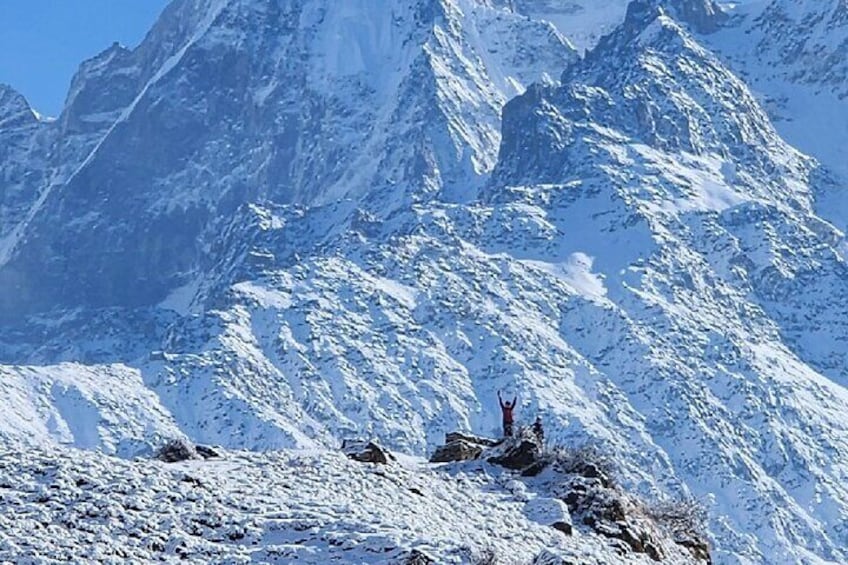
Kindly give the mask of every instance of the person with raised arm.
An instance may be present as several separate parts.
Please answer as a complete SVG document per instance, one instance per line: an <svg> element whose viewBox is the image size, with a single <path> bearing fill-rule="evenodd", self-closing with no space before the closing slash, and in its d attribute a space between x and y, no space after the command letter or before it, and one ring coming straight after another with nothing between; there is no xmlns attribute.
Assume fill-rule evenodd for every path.
<svg viewBox="0 0 848 565"><path fill-rule="evenodd" d="M505 437L511 437L513 433L514 416L513 412L517 402L517 393L513 398L512 402L504 401L501 395L500 389L498 392L498 399L502 413L503 433Z"/></svg>

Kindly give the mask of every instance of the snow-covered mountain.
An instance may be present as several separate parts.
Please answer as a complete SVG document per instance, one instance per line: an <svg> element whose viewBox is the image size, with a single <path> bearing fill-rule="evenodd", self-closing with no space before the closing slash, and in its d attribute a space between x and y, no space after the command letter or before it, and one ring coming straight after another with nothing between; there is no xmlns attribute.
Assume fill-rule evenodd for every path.
<svg viewBox="0 0 848 565"><path fill-rule="evenodd" d="M23 96L8 86L0 84L0 164L0 173L4 189L0 195L0 257L4 256L7 242L11 240L11 232L23 218L38 196L38 191L45 181L46 165L45 131L48 127L31 108Z"/></svg>
<svg viewBox="0 0 848 565"><path fill-rule="evenodd" d="M729 16L717 32L701 37L709 46L723 57L735 72L746 81L765 108L783 137L795 146L814 157L839 177L838 182L844 185L848 170L842 149L848 141L848 128L845 124L848 65L845 52L848 29L845 24L848 15L844 2L824 0L747 0L733 3L725 9ZM843 230L848 226L844 197L828 191L819 210Z"/></svg>
<svg viewBox="0 0 848 565"><path fill-rule="evenodd" d="M0 94L3 190L0 194L0 360L0 398L15 408L0 417L2 442L74 445L128 458L177 435L233 449L321 449L350 436L373 436L402 451L424 455L452 429L498 433L497 389L519 392L521 420L543 415L551 442L597 441L616 458L623 483L649 497L691 495L703 500L709 514L714 558L721 563L841 562L847 560L848 396L844 371L848 282L839 214L822 209L840 198L839 178L786 142L773 106L743 70L755 59L731 56L732 35L755 24L740 12L705 0L606 2L393 0L377 11L367 2L177 0L134 51L115 46L80 67L63 113L54 123L41 120L8 88ZM774 59L768 66L797 81L789 61ZM765 12L755 23L764 29L776 24Z"/></svg>
<svg viewBox="0 0 848 565"><path fill-rule="evenodd" d="M67 109L60 118L57 148L74 165L60 169L27 219L26 236L7 242L0 283L15 294L3 293L1 313L6 320L58 306L151 306L188 279L204 258L203 230L217 232L240 203L260 199L307 205L369 196L371 210L382 215L436 191L460 199L473 198L476 179L494 166L499 142L499 114L502 103L549 70L559 70L574 57L574 51L550 24L533 21L485 2L396 1L375 11L369 2L330 3L326 2L209 2L175 2L140 47L131 52L117 45L84 65L73 82Z"/></svg>

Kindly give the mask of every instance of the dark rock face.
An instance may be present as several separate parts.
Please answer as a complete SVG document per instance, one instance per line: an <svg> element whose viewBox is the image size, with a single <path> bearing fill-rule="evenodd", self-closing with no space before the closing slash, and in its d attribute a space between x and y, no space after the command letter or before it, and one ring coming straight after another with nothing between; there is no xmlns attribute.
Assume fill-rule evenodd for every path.
<svg viewBox="0 0 848 565"><path fill-rule="evenodd" d="M727 22L728 16L714 0L634 0L628 7L626 23L644 22L654 18L662 13L668 13L679 21L683 22L692 29L700 33L711 33L717 31L723 23Z"/></svg>
<svg viewBox="0 0 848 565"><path fill-rule="evenodd" d="M696 31L700 33L711 33L716 31L727 21L728 16L714 0L674 0L669 3L673 15L688 24Z"/></svg>
<svg viewBox="0 0 848 565"><path fill-rule="evenodd" d="M665 557L665 553L659 540L660 534L653 522L638 512L638 506L626 495L617 489L604 487L599 478L573 475L561 487L560 497L568 506L571 515L600 535L623 542L630 551L647 554L653 560L660 561Z"/></svg>
<svg viewBox="0 0 848 565"><path fill-rule="evenodd" d="M711 555L709 549L709 545L704 540L695 538L689 538L685 539L681 539L675 540L675 543L687 549L696 560L704 561L708 565L712 565Z"/></svg>
<svg viewBox="0 0 848 565"><path fill-rule="evenodd" d="M633 517L632 508L627 508L627 501L618 493L603 487L598 480L581 477L573 480L570 492L563 498L573 515L578 516L581 522L603 536L623 541L634 553L646 553L652 560L659 561L665 556L657 540L657 534L651 524L646 520Z"/></svg>
<svg viewBox="0 0 848 565"><path fill-rule="evenodd" d="M16 127L27 126L35 124L37 120L25 98L19 93L7 85L0 84L0 129L4 130Z"/></svg>
<svg viewBox="0 0 848 565"><path fill-rule="evenodd" d="M359 462L380 464L384 465L395 458L387 451L373 441L353 440L344 440L342 446L342 450L349 458Z"/></svg>
<svg viewBox="0 0 848 565"><path fill-rule="evenodd" d="M47 163L43 154L50 142L49 125L39 120L23 96L8 86L0 84L0 239L12 232L25 217L45 183Z"/></svg>
<svg viewBox="0 0 848 565"><path fill-rule="evenodd" d="M201 445L197 445L196 450L199 455L205 459L216 458L221 456L219 452L214 449L210 447Z"/></svg>
<svg viewBox="0 0 848 565"><path fill-rule="evenodd" d="M537 462L539 454L539 446L534 442L530 440L522 438L504 450L501 454L488 458L489 462L509 469L520 470L527 468Z"/></svg>

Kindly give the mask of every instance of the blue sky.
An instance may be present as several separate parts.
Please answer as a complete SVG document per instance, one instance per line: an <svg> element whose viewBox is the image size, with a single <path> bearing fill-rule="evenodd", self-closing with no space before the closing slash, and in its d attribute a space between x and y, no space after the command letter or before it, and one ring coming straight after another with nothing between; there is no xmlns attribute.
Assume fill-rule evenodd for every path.
<svg viewBox="0 0 848 565"><path fill-rule="evenodd" d="M81 62L95 55L117 41L130 47L137 46L169 0L0 0L0 83L8 84L25 95L35 109L46 115L59 115L72 77Z"/></svg>

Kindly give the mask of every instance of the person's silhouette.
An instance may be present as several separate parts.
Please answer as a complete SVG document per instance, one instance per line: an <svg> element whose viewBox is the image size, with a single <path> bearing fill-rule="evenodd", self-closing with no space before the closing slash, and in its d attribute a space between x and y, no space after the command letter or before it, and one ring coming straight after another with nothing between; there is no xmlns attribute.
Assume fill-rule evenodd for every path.
<svg viewBox="0 0 848 565"><path fill-rule="evenodd" d="M513 412L517 402L517 396L516 394L511 402L504 402L501 395L501 391L498 391L498 396L500 407L502 411L503 433L505 437L511 437L513 434L514 417Z"/></svg>

